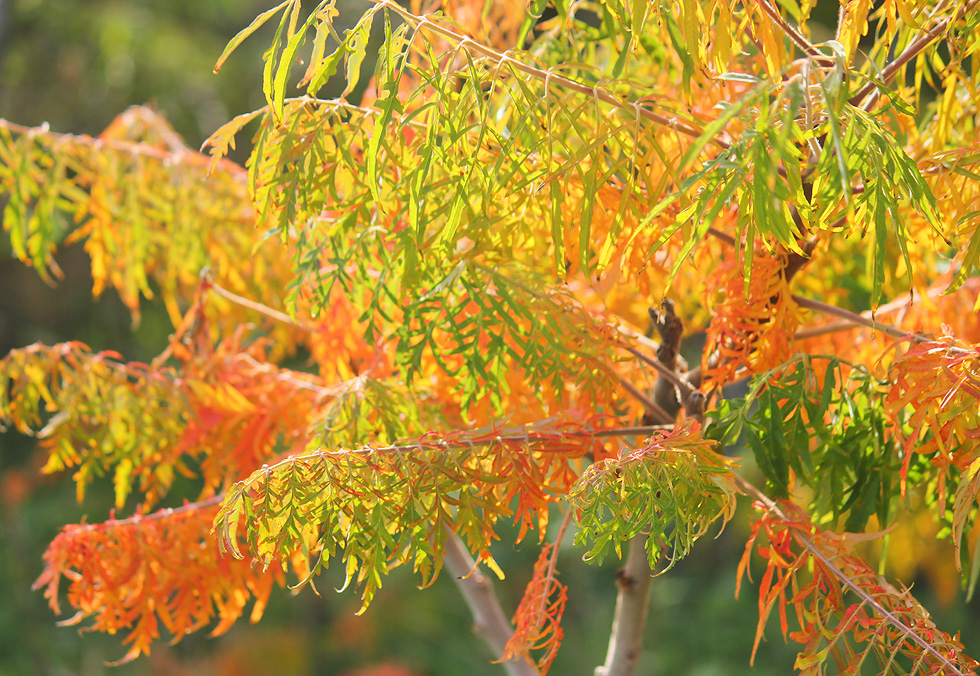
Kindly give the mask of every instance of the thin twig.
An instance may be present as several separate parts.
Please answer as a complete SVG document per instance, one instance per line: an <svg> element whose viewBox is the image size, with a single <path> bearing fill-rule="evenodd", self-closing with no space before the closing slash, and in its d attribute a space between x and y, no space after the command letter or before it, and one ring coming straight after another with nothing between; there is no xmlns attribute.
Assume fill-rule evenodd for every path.
<svg viewBox="0 0 980 676"><path fill-rule="evenodd" d="M882 323L853 312L819 301L793 294L791 298L800 306L825 314L835 316L855 324L867 327L899 339L909 336L920 342L926 341L930 339L900 329L889 324Z"/></svg>
<svg viewBox="0 0 980 676"><path fill-rule="evenodd" d="M519 428L521 432L515 432L513 428L502 430L500 434L492 434L492 428L478 430L479 438L467 437L443 439L424 437L417 441L381 446L366 446L335 451L344 454L395 453L418 451L421 447L449 449L467 449L499 443L524 443L549 440L559 436L563 438L590 439L645 435L673 429L673 424L632 426L580 430L542 429L530 424ZM261 471L263 476L289 464L333 454L335 452L318 450L288 456L273 464L264 467ZM240 483L247 483L250 479L246 478Z"/></svg>
<svg viewBox="0 0 980 676"><path fill-rule="evenodd" d="M659 344L654 340L634 327L625 325L623 323L619 323L616 327L619 333L635 340L643 346L655 351L659 348ZM621 321L625 321L620 318Z"/></svg>
<svg viewBox="0 0 980 676"><path fill-rule="evenodd" d="M612 429L598 430L589 434L589 436L597 438L605 438L612 437L650 435L656 432L668 431L673 429L675 425L671 424L635 426L630 426Z"/></svg>
<svg viewBox="0 0 980 676"><path fill-rule="evenodd" d="M633 397L642 404L646 413L653 416L664 424L669 425L674 421L675 417L671 415L627 380L619 374L611 370L614 377L619 381L621 386Z"/></svg>
<svg viewBox="0 0 980 676"><path fill-rule="evenodd" d="M711 235L720 241L734 247L736 244L735 238L730 235L719 230L712 226L707 229L707 234Z"/></svg>
<svg viewBox="0 0 980 676"><path fill-rule="evenodd" d="M39 127L28 127L0 119L0 128L21 135L40 137L53 143L66 143L89 147L94 150L109 149L132 156L145 157L165 162L197 165L206 170L211 166L213 159L209 156L184 146L174 150L169 150L144 143L56 132L51 131L46 125ZM222 169L238 178L244 178L247 170L230 160L222 160Z"/></svg>
<svg viewBox="0 0 980 676"><path fill-rule="evenodd" d="M136 525L142 522L161 520L185 513L202 510L219 505L224 498L224 493L199 501L186 503L179 507L161 509L148 514L138 514L122 519L111 519L97 523L83 523L73 528L83 531L98 528Z"/></svg>
<svg viewBox="0 0 980 676"><path fill-rule="evenodd" d="M775 25L782 30L797 47L808 56L813 57L819 57L823 56L809 41L805 36L786 22L777 10L771 6L767 0L756 0L756 3Z"/></svg>
<svg viewBox="0 0 980 676"><path fill-rule="evenodd" d="M651 366L657 371L659 375L667 380L681 392L683 401L687 400L693 390L688 382L686 381L673 370L669 368L657 359L649 356L631 347L624 348L632 354L645 363Z"/></svg>
<svg viewBox="0 0 980 676"><path fill-rule="evenodd" d="M550 553L548 570L545 579L546 580L554 581L558 554L560 550L562 541L573 518L574 510L568 508L553 541L552 550ZM544 617L548 600L548 594L542 594L541 604L539 610L539 616Z"/></svg>
<svg viewBox="0 0 980 676"><path fill-rule="evenodd" d="M364 376L356 376L351 379L337 382L327 387L321 386L290 375L297 372L281 371L269 363L257 360L247 353L243 353L238 357L248 364L256 371L266 374L275 379L290 384L297 388L313 392L325 398L335 397L348 392L362 380ZM299 371L300 375L309 376L309 375Z"/></svg>
<svg viewBox="0 0 980 676"><path fill-rule="evenodd" d="M475 622L474 630L488 645L495 658L499 658L503 654L505 647L513 634L513 627L503 612L490 579L482 573L459 537L447 530L443 562L453 578L471 612ZM510 676L534 676L539 672L523 658L516 657L501 664Z"/></svg>
<svg viewBox="0 0 980 676"><path fill-rule="evenodd" d="M905 331L889 324L882 323L847 310L818 301L793 294L792 299L799 305L826 314L839 317L852 323L879 331L900 340L907 339L917 343L935 342L936 339L917 332ZM974 351L948 344L947 349L951 351L963 354L972 354Z"/></svg>
<svg viewBox="0 0 980 676"><path fill-rule="evenodd" d="M794 340L801 340L858 328L859 325L851 321L838 321L819 326L809 327L794 333ZM910 307L916 301L916 297L931 299L944 294L945 289L938 287L930 288L925 294L918 294L913 290L909 296L878 307L874 315L879 316ZM869 311L863 311L860 316L870 319L873 314Z"/></svg>
<svg viewBox="0 0 980 676"><path fill-rule="evenodd" d="M211 282L210 288L218 295L240 306L263 315L274 320L308 332L314 332L315 328L307 324L298 321L286 314L265 305L241 296L225 289L213 282Z"/></svg>
<svg viewBox="0 0 980 676"><path fill-rule="evenodd" d="M861 327L849 321L837 321L822 325L805 328L794 333L793 340L803 340L849 330L854 330Z"/></svg>

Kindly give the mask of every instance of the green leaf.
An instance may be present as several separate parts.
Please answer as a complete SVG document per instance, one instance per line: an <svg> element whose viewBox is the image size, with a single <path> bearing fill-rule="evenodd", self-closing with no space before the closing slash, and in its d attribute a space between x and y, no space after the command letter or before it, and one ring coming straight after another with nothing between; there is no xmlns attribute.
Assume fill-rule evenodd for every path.
<svg viewBox="0 0 980 676"><path fill-rule="evenodd" d="M282 122L284 118L283 101L282 97L276 98L274 79L278 73L275 67L277 60L276 55L282 43L284 31L294 18L300 7L300 0L290 0L286 4L290 5L289 11L284 12L276 32L272 43L263 56L264 63L263 76L263 92L277 122Z"/></svg>
<svg viewBox="0 0 980 676"><path fill-rule="evenodd" d="M359 21L357 25L345 39L345 48L347 52L347 84L342 95L346 97L355 89L360 79L361 67L365 57L367 44L370 37L370 30L375 14L372 10Z"/></svg>
<svg viewBox="0 0 980 676"><path fill-rule="evenodd" d="M298 50L305 42L307 31L318 17L318 12L312 12L303 25L298 31L293 32L291 28L287 43L280 57L273 84L273 109L281 112L285 95L285 86L292 71ZM299 8L298 3L292 16L294 20Z"/></svg>
<svg viewBox="0 0 980 676"><path fill-rule="evenodd" d="M254 33L259 28L263 25L274 15L288 6L294 4L298 4L298 0L286 0L275 7L259 14L248 26L237 34L226 46L216 63L213 69L214 73L218 73L223 64L234 50L246 39Z"/></svg>
<svg viewBox="0 0 980 676"><path fill-rule="evenodd" d="M980 267L980 210L963 215L958 226L975 219L976 225L964 251L962 263L946 290L947 294L952 292L964 283L977 267Z"/></svg>

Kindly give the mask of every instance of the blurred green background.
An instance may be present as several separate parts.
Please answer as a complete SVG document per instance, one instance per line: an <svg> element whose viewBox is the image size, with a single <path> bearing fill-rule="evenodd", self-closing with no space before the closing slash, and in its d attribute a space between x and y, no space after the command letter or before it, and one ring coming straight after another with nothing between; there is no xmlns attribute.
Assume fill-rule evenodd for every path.
<svg viewBox="0 0 980 676"><path fill-rule="evenodd" d="M243 621L222 637L192 636L172 648L162 641L149 656L119 668L104 665L126 653L119 638L55 627L56 618L30 586L41 570L41 553L62 525L85 519L98 522L108 517L112 494L104 484L80 507L69 476L41 477L33 440L9 433L0 436L0 676L76 674L242 676L305 675L390 676L504 673L471 630L472 622L451 580L442 577L432 589L418 590L408 571L396 571L369 610L358 618L359 599L353 592L333 593L343 583L338 571L330 571L316 583L324 597L276 590L263 620L254 627ZM229 38L272 3L261 0L0 0L0 117L25 125L49 124L54 131L97 134L130 104L155 104L194 148L229 117L261 106L261 52L269 40L262 34L247 42L216 77L211 68ZM747 533L745 523L734 523L720 539L703 541L691 557L655 583L641 673L678 676L771 675L791 673L795 650L784 643L774 622L752 670L748 662L757 619L756 591L752 585L735 601L735 567ZM11 258L7 241L0 237L0 353L38 341L82 340L95 349L115 349L130 359L148 361L164 347L171 326L162 311L147 307L141 325L134 331L129 315L111 292L93 302L86 255L77 247L63 251L58 260L66 275L57 288L46 287L31 270ZM615 565L586 567L570 545L563 550L560 571L571 595L564 623L566 637L552 674L589 674L604 658L615 597ZM538 552L535 542L517 547L502 545L495 554L510 577L498 586L507 612L513 612ZM939 626L964 629L967 642L978 655L977 612L955 602L943 610ZM929 604L931 591L925 583L916 589Z"/></svg>

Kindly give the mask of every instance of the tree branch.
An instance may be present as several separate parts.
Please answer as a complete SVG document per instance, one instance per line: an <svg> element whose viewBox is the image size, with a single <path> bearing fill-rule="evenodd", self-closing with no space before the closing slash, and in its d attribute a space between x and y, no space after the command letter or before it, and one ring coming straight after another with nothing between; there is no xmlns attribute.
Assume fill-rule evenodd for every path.
<svg viewBox="0 0 980 676"><path fill-rule="evenodd" d="M635 673L642 651L642 644L649 603L649 595L653 579L646 552L647 534L641 534L628 541L628 551L624 567L617 572L616 582L619 589L610 640L604 665L596 668L594 676L631 676Z"/></svg>
<svg viewBox="0 0 980 676"><path fill-rule="evenodd" d="M46 123L39 127L28 127L0 119L0 129L5 129L15 134L42 138L50 141L54 144L67 143L89 147L96 151L110 149L127 155L145 157L165 162L181 163L196 166L206 170L213 163L213 158L185 146L180 141L178 149L167 149L146 143L93 137L87 135L52 132ZM223 170L237 178L245 179L246 169L226 158L221 165Z"/></svg>
<svg viewBox="0 0 980 676"><path fill-rule="evenodd" d="M655 341L631 325L625 325L626 320L621 317L617 317L620 321L616 328L618 332L635 340L641 345L655 351L659 348L659 344Z"/></svg>
<svg viewBox="0 0 980 676"><path fill-rule="evenodd" d="M77 531L85 531L98 528L132 525L147 521L163 520L182 513L205 510L219 505L226 495L222 493L211 497L194 502L189 502L179 507L159 509L148 514L138 514L122 519L111 519L97 523L82 523L77 526Z"/></svg>
<svg viewBox="0 0 980 676"><path fill-rule="evenodd" d="M644 633L648 611L653 575L646 549L648 545L649 533L642 533L630 539L627 544L628 552L623 568L617 572L618 595L605 663L594 671L595 676L634 676L642 651ZM683 323L674 312L672 303L666 300L660 312L651 311L651 316L662 339L656 360L630 347L626 347L631 353L658 370L659 375L654 391L653 405L667 414L670 422L676 419L678 408L675 391L680 390L685 406L693 390L689 383L674 371L683 332Z"/></svg>
<svg viewBox="0 0 980 676"><path fill-rule="evenodd" d="M889 324L882 323L853 312L828 304L793 294L792 299L799 305L818 312L838 317L853 324L867 327L898 339L909 339L915 343L933 342L935 339L922 334L903 330ZM948 349L954 352L967 353L973 352L954 345L950 345Z"/></svg>
<svg viewBox="0 0 980 676"><path fill-rule="evenodd" d="M918 336L888 324L882 323L853 312L819 301L793 294L791 298L800 306L822 313L838 317L853 324L867 327L899 339L911 336L920 342L928 339L923 336Z"/></svg>
<svg viewBox="0 0 980 676"><path fill-rule="evenodd" d="M670 425L675 421L675 416L673 416L661 407L654 401L615 371L610 369L611 373L620 383L623 388L633 397L643 405L646 414L666 425Z"/></svg>
<svg viewBox="0 0 980 676"><path fill-rule="evenodd" d="M756 0L756 3L767 17L806 55L812 57L818 57L823 56L801 33L786 22L776 9L771 6L767 0Z"/></svg>
<svg viewBox="0 0 980 676"><path fill-rule="evenodd" d="M948 16L923 33L903 50L903 52L882 69L880 80L887 85L907 63L917 56L943 32L952 22L961 18L978 5L979 0L972 0L967 3L953 16ZM875 82L869 81L848 101L852 105L859 106L866 111L870 111L880 97L880 91ZM935 9L933 15L939 12L947 3L942 1Z"/></svg>
<svg viewBox="0 0 980 676"><path fill-rule="evenodd" d="M693 390L689 382L679 375L672 369L668 367L657 359L651 357L631 347L624 348L632 354L645 363L653 367L658 372L659 376L663 378L679 390L682 396L682 401L686 401Z"/></svg>
<svg viewBox="0 0 980 676"><path fill-rule="evenodd" d="M793 336L793 340L803 340L849 330L859 329L858 325L848 321L837 321L818 326L808 327L797 331Z"/></svg>
<svg viewBox="0 0 980 676"><path fill-rule="evenodd" d="M722 242L732 247L736 246L736 241L732 236L718 229L713 226L709 226L706 232Z"/></svg>
<svg viewBox="0 0 980 676"><path fill-rule="evenodd" d="M438 447L446 450L478 447L503 442L531 442L556 438L594 439L615 437L649 435L655 432L673 429L673 424L631 426L573 430L563 429L549 430L546 426L551 418L537 423L507 428L497 428L493 425L468 431L471 436L462 436L446 439L438 439L427 436L421 438L417 441L399 443L386 446L363 446L341 451L346 454L366 454L384 452L396 453L417 451L422 444ZM288 455L274 464L268 464L256 472L276 472L280 468L299 461L322 457L325 451L316 450L293 455ZM491 434L495 429L499 429L500 434Z"/></svg>
<svg viewBox="0 0 980 676"><path fill-rule="evenodd" d="M844 320L802 329L794 334L794 340L801 340L854 329L861 325L852 321ZM878 307L875 314L879 316L910 307L915 301L917 296L930 299L943 295L945 290L939 286L928 289L925 294L918 294L913 290L909 296ZM859 314L860 316L870 320L872 316L872 312L866 311Z"/></svg>
<svg viewBox="0 0 980 676"><path fill-rule="evenodd" d="M452 575L474 618L474 631L487 643L496 658L502 655L506 645L513 634L513 627L504 614L493 588L492 582L480 570L467 549L456 535L447 531L447 536L443 561L446 567ZM510 676L537 676L537 669L521 658L514 658L501 664Z"/></svg>
<svg viewBox="0 0 980 676"><path fill-rule="evenodd" d="M275 321L283 323L308 332L314 332L315 328L305 323L299 322L288 315L272 308L229 291L211 281L209 288L218 295L235 304L263 315Z"/></svg>

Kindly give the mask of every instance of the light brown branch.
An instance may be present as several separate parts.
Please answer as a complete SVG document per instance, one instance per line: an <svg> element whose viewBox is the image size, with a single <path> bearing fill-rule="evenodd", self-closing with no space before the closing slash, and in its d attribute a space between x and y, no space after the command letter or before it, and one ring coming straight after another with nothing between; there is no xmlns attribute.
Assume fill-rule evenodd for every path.
<svg viewBox="0 0 980 676"><path fill-rule="evenodd" d="M929 340L928 338L902 330L889 324L882 323L853 312L819 301L792 294L792 300L801 306L822 313L838 317L853 324L867 327L899 339L909 336L918 342Z"/></svg>
<svg viewBox="0 0 980 676"><path fill-rule="evenodd" d="M839 321L821 325L802 329L796 332L793 337L794 340L803 340L844 331L857 329L860 326L848 321Z"/></svg>
<svg viewBox="0 0 980 676"><path fill-rule="evenodd" d="M673 430L674 424L663 424L661 425L651 425L626 427L595 431L590 436L597 438L605 438L617 436L637 436L644 435L648 436L658 431L664 431Z"/></svg>
<svg viewBox="0 0 980 676"><path fill-rule="evenodd" d="M713 226L709 226L706 233L711 235L720 241L730 246L736 246L736 241L732 236L719 230Z"/></svg>
<svg viewBox="0 0 980 676"><path fill-rule="evenodd" d="M632 325L628 326L624 324L625 320L619 316L620 322L616 328L619 333L633 339L640 344L654 351L659 348L659 344L654 340L643 333Z"/></svg>
<svg viewBox="0 0 980 676"><path fill-rule="evenodd" d="M793 294L792 298L798 305L826 314L839 317L853 324L867 327L898 339L907 339L917 343L934 342L935 339L920 333L906 331L891 325L876 321L859 314L818 301ZM972 351L953 345L949 345L948 349L953 352L972 354Z"/></svg>
<svg viewBox="0 0 980 676"><path fill-rule="evenodd" d="M859 314L828 304L793 294L792 298L798 305L825 314L842 318L844 322L836 322L824 326L814 327L797 332L793 337L798 339L814 337L847 329L849 326L860 326L884 333L897 339L908 339L916 343L935 342L936 339L917 332L906 331L892 325L876 321L870 317L870 312ZM894 302L880 308L881 312L889 312L910 302L906 301L901 303ZM952 352L971 355L973 351L950 344L947 348Z"/></svg>
<svg viewBox="0 0 980 676"><path fill-rule="evenodd" d="M635 674L642 652L643 635L649 606L649 596L653 578L646 551L648 534L640 534L627 543L628 551L624 567L617 572L617 585L619 589L606 659L603 665L595 669L594 676L631 676Z"/></svg>
<svg viewBox="0 0 980 676"><path fill-rule="evenodd" d="M298 321L286 314L265 305L236 294L223 288L212 281L210 284L210 289L220 296L244 308L248 309L265 316L278 322L286 324L305 331L311 332L315 330L312 326Z"/></svg>
<svg viewBox="0 0 980 676"><path fill-rule="evenodd" d="M621 386L633 397L642 404L646 413L660 421L665 425L671 425L674 421L676 416L671 416L665 409L660 406L631 383L620 375L614 371L611 371L615 378L619 381Z"/></svg>
<svg viewBox="0 0 980 676"><path fill-rule="evenodd" d="M153 521L165 519L179 514L207 509L219 505L225 496L223 493L200 501L186 503L179 507L162 509L146 514L138 514L122 519L112 519L97 523L86 523L80 524L74 528L84 531L99 528L132 525L138 524L144 521Z"/></svg>
<svg viewBox="0 0 980 676"><path fill-rule="evenodd" d="M490 579L482 573L459 537L447 530L447 535L443 561L453 578L474 618L474 630L488 645L496 659L503 654L504 649L513 634L513 627L503 612ZM516 657L501 664L510 676L536 676L538 670L521 658Z"/></svg>
<svg viewBox="0 0 980 676"><path fill-rule="evenodd" d="M181 163L197 165L206 170L213 163L213 158L182 145L178 150L169 150L143 143L64 133L50 131L46 124L40 127L28 127L0 119L0 128L21 135L42 137L54 143L71 143L89 147L96 151L105 148L134 156L139 156L176 164ZM221 165L223 170L239 178L245 178L246 170L230 160L224 159Z"/></svg>
<svg viewBox="0 0 980 676"><path fill-rule="evenodd" d="M849 321L842 320L818 326L806 328L794 333L794 340L801 340L830 334L838 332L860 328L859 324ZM914 301L915 292L913 290L912 299L897 300L879 307L875 314L879 316L883 314L887 314L896 310L909 307ZM926 293L925 297L932 298L943 293L943 288L933 288ZM864 311L859 315L870 320L872 316L871 311Z"/></svg>
<svg viewBox="0 0 980 676"><path fill-rule="evenodd" d="M617 572L617 603L605 663L594 671L596 676L634 676L641 656L653 574L646 549L649 544L649 533L643 533L630 539L624 568ZM660 375L655 388L652 404L666 413L668 420L672 422L677 415L668 413L676 403L675 387L680 391L685 407L690 400L693 390L688 382L679 377L674 369L684 327L674 312L672 303L667 302L662 309L663 313L655 316L655 323L663 341L654 359L631 347L625 348L635 356L656 369ZM662 386L667 381L670 385Z"/></svg>
<svg viewBox="0 0 980 676"><path fill-rule="evenodd" d="M650 435L654 432L672 430L674 424L630 426L572 431L559 429L551 431L539 425L531 424L517 428L520 432L515 432L513 428L502 429L500 434L491 434L493 428L489 427L471 431L471 434L479 434L481 438L463 437L444 439L424 438L417 442L396 444L385 446L365 446L353 449L343 449L343 454L392 453L417 451L421 446L438 447L446 450L453 449L468 449L499 443L529 442L561 436L565 438L592 439L631 436ZM321 457L326 451L318 450L288 456L273 464L263 467L262 473L274 472L279 468L300 461Z"/></svg>

